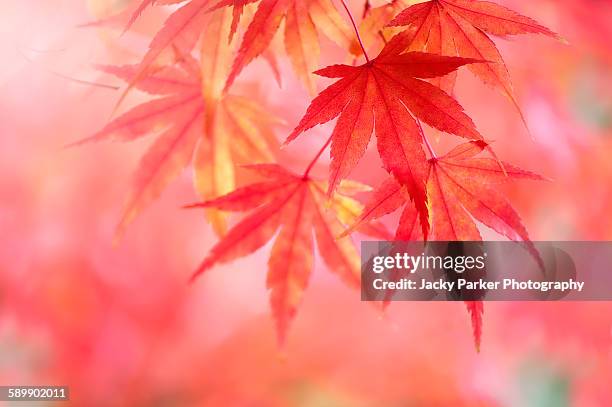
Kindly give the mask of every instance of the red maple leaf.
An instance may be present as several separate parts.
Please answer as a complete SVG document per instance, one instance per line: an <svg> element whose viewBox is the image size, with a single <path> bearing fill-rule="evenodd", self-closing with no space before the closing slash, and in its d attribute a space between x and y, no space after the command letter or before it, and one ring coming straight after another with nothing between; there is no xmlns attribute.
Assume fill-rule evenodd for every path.
<svg viewBox="0 0 612 407"><path fill-rule="evenodd" d="M283 344L289 324L294 317L313 268L313 228L321 256L329 269L351 287L358 288L360 283L360 259L356 248L349 237L338 238L347 224L355 221L358 215L354 209L361 209L355 200L342 194L355 192L354 182L349 183L348 188L340 187L337 193L329 203L324 183L313 180L306 175L296 175L275 164L261 164L248 167L263 177L264 181L240 188L224 196L188 207L213 208L226 211L252 212L233 227L211 250L194 275L194 279L202 273L219 264L228 262L252 253L264 245L277 234L268 263L267 286L270 290L270 301L277 328L279 342ZM384 229L378 225L369 226L362 224L367 227L364 232L372 232L378 238L385 237Z"/></svg>
<svg viewBox="0 0 612 407"><path fill-rule="evenodd" d="M520 34L533 33L542 34L555 38L559 38L555 33L531 19L495 3L484 1L460 0L432 0L413 5L404 10L390 22L388 26L407 26L408 30L401 36L404 50L424 51L446 56L458 56L483 60L488 63L470 65L469 69L485 83L500 88L512 101L524 121L520 108L516 100L508 71L504 61L495 44L487 34L503 37ZM436 84L449 93L453 90L456 75L452 73L437 80Z"/></svg>
<svg viewBox="0 0 612 407"><path fill-rule="evenodd" d="M494 187L511 179L521 179L544 180L541 176L518 168L508 163L503 163L503 170L496 159L476 157L487 146L482 140L459 145L443 156L431 158L428 162L427 174L427 192L429 200L429 218L431 222L429 240L448 241L478 241L482 239L475 222L476 220L514 241L522 241L539 265L543 267L541 258L530 239L520 217L503 196ZM357 222L342 235L347 234L362 222L368 222L393 212L403 207L398 227L394 239L400 241L423 240L423 234L418 225L418 213L414 205L410 203L410 196L405 187L392 176L373 192ZM480 342L482 305L468 303L474 326L475 341L478 347Z"/></svg>
<svg viewBox="0 0 612 407"><path fill-rule="evenodd" d="M423 231L427 234L428 223L427 218L425 183L427 172L427 161L422 147L423 137L419 125L413 116L442 131L475 140L483 139L457 101L436 87L418 78L432 78L452 72L462 65L478 62L472 59L448 57L416 52L398 54L386 46L378 57L360 66L335 65L316 71L321 76L340 79L320 93L311 103L301 121L287 139L286 144L303 132L315 126L339 117L331 137L331 157L329 193L333 192L338 182L349 174L365 152L373 131L376 133L378 150L385 168L405 186L413 199L420 214Z"/></svg>
<svg viewBox="0 0 612 407"><path fill-rule="evenodd" d="M470 241L481 240L480 234L472 217L501 234L514 241L524 241L530 252L537 258L539 257L518 214L501 194L494 187L511 179L546 180L542 176L518 168L508 163L503 162L503 170L494 158L475 157L488 146L482 141L462 143L443 156L430 158L427 162L427 190L431 223L430 240L454 241ZM361 222L376 219L404 207L395 236L395 240L407 241L423 239L422 230L418 226L418 212L410 202L410 196L405 186L398 182L394 177L390 177L374 191L355 227Z"/></svg>

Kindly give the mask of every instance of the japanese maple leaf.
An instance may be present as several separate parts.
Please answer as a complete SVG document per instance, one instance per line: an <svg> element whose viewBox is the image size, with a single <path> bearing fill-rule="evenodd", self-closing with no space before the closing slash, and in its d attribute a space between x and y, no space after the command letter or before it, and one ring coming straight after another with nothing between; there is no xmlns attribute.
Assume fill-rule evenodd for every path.
<svg viewBox="0 0 612 407"><path fill-rule="evenodd" d="M166 19L162 27L151 40L148 49L131 78L128 86L120 97L118 105L122 102L129 92L134 88L136 83L145 77L155 64L162 53L167 52L185 54L190 53L211 22L223 17L219 14L211 15L210 10L211 0L141 0L131 16L124 30L128 30L145 9L153 5L170 5L181 4L181 6ZM213 37L213 43L217 43L217 39Z"/></svg>
<svg viewBox="0 0 612 407"><path fill-rule="evenodd" d="M168 5L185 3L169 16L164 23L162 27L153 38L149 46L149 49L141 61L137 77L134 80L138 80L144 73L155 61L160 54L166 50L170 50L173 47L178 49L183 53L188 53L193 49L209 20L209 17L207 12L210 7L210 0L142 0L132 15L127 25L126 30L133 24L141 13L148 7L154 5Z"/></svg>
<svg viewBox="0 0 612 407"><path fill-rule="evenodd" d="M194 205L189 207L214 208L226 211L250 212L245 218L234 226L211 250L194 275L194 279L217 264L228 262L255 252L277 235L268 263L267 286L270 291L270 302L277 329L279 343L283 343L290 323L294 317L313 270L313 229L321 256L329 269L351 287L358 288L360 283L360 259L356 248L349 237L338 239L346 222L356 221L356 216L347 216L346 206L353 206L355 201L348 197L337 193L329 203L324 184L305 175L296 175L275 164L260 164L248 167L263 177L264 181L245 186L219 198ZM337 190L341 193L352 192L350 187L346 191L342 186Z"/></svg>
<svg viewBox="0 0 612 407"><path fill-rule="evenodd" d="M165 33L158 33L158 48L155 52L160 51L169 46L176 40L195 31L195 38L194 45L204 26L197 27L195 23L206 14L220 7L211 7L213 3L212 0L138 0L136 8L132 11L125 28L126 32L132 26L145 10L151 6L158 5L170 5L184 3L182 13L177 12L181 9L170 15L164 25ZM241 16L244 10L244 6L258 0L237 0L231 3L234 7L231 29L227 36L230 41L233 35L236 31ZM155 48L152 43L150 49Z"/></svg>
<svg viewBox="0 0 612 407"><path fill-rule="evenodd" d="M311 74L318 66L318 61L320 50L318 35L318 30L345 49L352 38L352 33L330 0L261 0L255 14L246 31L228 79L226 86L230 86L238 74L255 58L266 50L284 19L285 24L284 39L286 51L296 73L311 93L315 93L315 84ZM228 6L233 6L234 14L234 28L240 16L243 6L258 0L221 0L213 9Z"/></svg>
<svg viewBox="0 0 612 407"><path fill-rule="evenodd" d="M297 74L304 82L310 91L314 92L314 83L310 74L317 66L319 51L318 30L345 48L351 37L350 30L330 0L262 0L247 30L230 75L227 80L227 88L231 85L239 72L256 57L262 54L269 59L270 55L264 54L284 18L285 22L285 44L287 52ZM168 48L177 47L183 52L188 52L195 46L207 22L207 13L228 6L233 6L233 16L231 29L227 36L231 40L235 32L245 6L259 0L228 0L214 2L210 0L143 0L128 24L128 28L144 9L153 4L168 4L185 3L169 17L150 43L148 51L142 59L141 68L143 72Z"/></svg>
<svg viewBox="0 0 612 407"><path fill-rule="evenodd" d="M476 220L512 240L522 242L538 264L543 267L541 257L530 240L527 232L519 216L507 200L495 189L495 185L506 182L511 179L521 179L544 180L541 176L518 168L508 163L503 163L503 170L495 159L476 157L487 146L482 140L459 145L443 156L430 158L427 167L427 192L429 199L429 218L431 222L429 240L450 241L478 241L482 239L475 222ZM400 241L423 240L423 234L418 225L418 214L416 208L409 202L410 197L405 187L394 178L389 178L378 188L372 194L355 226L389 214L403 207L395 239ZM474 333L477 347L480 343L482 304L467 302L474 325ZM350 233L351 228L344 233Z"/></svg>
<svg viewBox="0 0 612 407"><path fill-rule="evenodd" d="M436 77L453 71L462 65L477 62L473 60L455 57L447 57L417 52L398 54L385 47L378 57L360 66L334 65L315 72L322 76L340 79L320 93L311 103L301 121L287 139L286 144L303 132L317 125L339 117L331 137L331 159L329 185L330 195L341 179L346 177L364 154L373 131L376 133L378 150L385 168L405 186L413 199L421 216L422 225L425 235L428 227L426 203L425 182L427 175L427 161L422 147L423 137L415 117L439 130L474 140L483 139L457 101L438 88L420 79Z"/></svg>
<svg viewBox="0 0 612 407"><path fill-rule="evenodd" d="M505 95L509 97L524 121L520 108L516 100L508 71L504 61L495 44L487 34L503 37L520 34L532 33L545 35L555 38L559 38L555 33L531 19L495 3L484 1L460 0L432 0L413 5L404 10L390 22L388 26L408 26L408 30L403 34L406 49L416 51L425 51L442 55L474 58L487 61L487 63L470 65L469 69L485 83L500 88ZM453 90L456 75L452 73L435 83L449 93Z"/></svg>
<svg viewBox="0 0 612 407"><path fill-rule="evenodd" d="M247 98L222 92L230 50L218 45L226 43L231 18L224 18L220 15L206 27L209 40L202 49L203 57L202 63L188 55L182 55L177 66L161 67L135 83L136 88L158 97L138 105L110 122L100 131L83 141L98 141L107 139L129 141L145 136L159 135L156 140L143 157L135 174L132 188L122 217L117 229L117 236L121 236L129 224L141 210L155 199L172 180L178 176L183 169L193 162L196 189L204 199L214 198L233 190L235 186L235 164L269 161L273 159L272 150L276 143L272 128L278 121L256 102ZM139 70L137 66L102 67L103 70L130 83ZM217 211L209 211L208 216L219 235L225 231L225 216Z"/></svg>

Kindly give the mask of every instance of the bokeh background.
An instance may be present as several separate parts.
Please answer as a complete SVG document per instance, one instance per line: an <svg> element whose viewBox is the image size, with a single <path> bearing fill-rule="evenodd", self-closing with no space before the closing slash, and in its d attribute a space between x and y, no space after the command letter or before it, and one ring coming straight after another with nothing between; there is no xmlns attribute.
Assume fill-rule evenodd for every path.
<svg viewBox="0 0 612 407"><path fill-rule="evenodd" d="M112 245L114 229L130 184L130 176L150 139L128 144L105 143L64 150L64 144L92 134L109 120L120 91L75 82L80 79L119 87L122 83L96 73L93 64L136 62L169 9L159 7L146 13L129 34L113 27L79 28L79 24L114 15L131 6L127 0L4 0L0 2L0 374L0 384L53 384L70 386L73 406L379 406L612 406L612 303L485 303L482 352L474 350L468 313L460 303L394 303L384 315L343 285L318 262L284 350L277 347L264 283L269 246L250 257L215 269L191 286L185 282L216 239L201 213L182 211L179 206L196 200L189 170L135 221L118 247ZM506 189L534 240L612 240L612 64L612 3L606 0L509 0L500 2L547 25L569 41L565 44L534 36L496 41L508 64L519 100L536 141L531 140L508 100L461 71L456 96L503 159L552 178L552 183L518 183ZM282 57L283 88L278 89L266 64L256 60L239 80L266 89L267 102L288 124L277 131L282 140L306 109L309 98ZM331 129L324 125L282 152L279 160L301 169ZM374 152L366 156L353 176L374 184L384 176ZM322 64L340 62L343 52L325 42ZM324 159L315 171L326 176ZM357 16L362 2L351 2ZM143 96L133 95L127 105Z"/></svg>

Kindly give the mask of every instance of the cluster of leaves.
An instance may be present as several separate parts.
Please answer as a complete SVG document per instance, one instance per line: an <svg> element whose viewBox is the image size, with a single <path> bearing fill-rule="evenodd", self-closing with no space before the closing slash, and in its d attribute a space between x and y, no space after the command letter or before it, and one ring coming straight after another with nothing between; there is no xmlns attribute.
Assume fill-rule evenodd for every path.
<svg viewBox="0 0 612 407"><path fill-rule="evenodd" d="M127 23L129 27L148 6L179 4L151 42L139 65L101 68L127 82L127 91L136 88L159 97L135 107L86 140L117 139L126 141L162 131L137 170L132 193L118 230L120 234L139 211L153 200L182 169L191 163L195 170L195 184L204 201L191 207L204 208L220 239L193 277L217 265L254 252L276 235L269 262L267 285L281 343L299 304L313 268L313 229L321 256L329 268L353 288L359 285L359 255L349 235L353 230L383 239L389 235L376 219L403 207L395 240L481 240L475 219L512 240L523 241L535 258L539 258L517 213L494 186L514 178L541 179L541 177L498 160L487 142L452 94L457 69L465 65L485 83L499 88L518 107L505 63L489 35L501 37L530 33L558 36L533 20L492 2L467 0L432 0L410 6L401 0L376 8L367 7L358 27L343 0L354 33L330 0L143 0ZM284 20L284 46L297 76L313 94L317 90L311 73L338 80L315 96L299 124L286 139L287 144L314 127L338 118L332 134L303 174L294 174L273 162L276 143L271 128L280 121L248 97L234 95L229 91L242 70L259 55L265 57L275 68L277 60L269 46ZM374 133L381 162L391 176L374 190L365 207L351 196L369 188L347 178L364 154ZM319 32L340 45L355 61L364 56L364 64L334 65L318 70ZM439 158L428 142L421 124L468 140ZM330 144L329 181L313 180L309 171ZM482 303L468 302L476 343L480 342ZM260 180L235 189L236 175L242 163ZM250 213L227 232L226 215L231 211ZM192 58L192 51L200 41L200 59ZM366 52L378 47L383 49L371 60ZM237 33L244 31L239 48L234 52ZM241 23L244 11L251 17L247 25ZM253 14L250 4L259 1ZM478 156L485 150L491 157ZM164 58L172 63L159 65Z"/></svg>

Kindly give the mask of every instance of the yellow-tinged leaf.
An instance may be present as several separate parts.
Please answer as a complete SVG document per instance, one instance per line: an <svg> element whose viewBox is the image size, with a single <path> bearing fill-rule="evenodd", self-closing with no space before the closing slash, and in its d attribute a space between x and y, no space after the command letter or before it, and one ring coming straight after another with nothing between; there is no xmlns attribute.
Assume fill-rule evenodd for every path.
<svg viewBox="0 0 612 407"><path fill-rule="evenodd" d="M201 75L204 79L202 83L204 96L206 101L211 103L218 100L221 97L225 81L229 73L229 69L234 47L233 45L234 41L228 42L230 32L232 23L232 13L230 9L224 8L210 13L210 16L204 27L202 35L204 39L201 44Z"/></svg>
<svg viewBox="0 0 612 407"><path fill-rule="evenodd" d="M330 0L261 0L253 17L245 33L225 86L229 88L241 71L257 57L265 54L284 20L285 25L284 40L287 53L295 71L308 89L314 93L314 82L311 74L318 65L319 45L318 30L334 41L346 48L353 34ZM215 7L240 6L244 0L221 0Z"/></svg>
<svg viewBox="0 0 612 407"><path fill-rule="evenodd" d="M305 3L296 1L289 4L286 16L285 29L285 44L287 53L299 78L304 82L308 90L312 95L316 94L316 87L312 73L316 70L320 52L317 32L309 14L308 9Z"/></svg>
<svg viewBox="0 0 612 407"><path fill-rule="evenodd" d="M284 342L287 330L294 317L313 269L313 228L321 256L328 268L350 286L354 288L359 287L360 275L360 256L350 237L337 238L346 226L342 218L355 219L355 215L349 212L360 207L349 197L347 202L340 198L344 205L327 205L326 185L307 176L294 174L275 164L260 164L247 167L262 177L263 181L242 187L224 196L188 207L208 209L212 208L236 212L249 211L245 218L230 229L227 234L215 245L194 274L194 278L218 264L225 263L254 252L276 236L268 264L267 285L270 290L270 301L280 344Z"/></svg>
<svg viewBox="0 0 612 407"><path fill-rule="evenodd" d="M194 183L199 196L205 199L212 199L230 192L235 187L234 176L234 166L230 150L228 134L224 121L224 114L222 109L215 109L213 114L207 115L206 134L200 141L194 155ZM207 216L217 234L222 236L226 230L226 215L216 209L208 209Z"/></svg>
<svg viewBox="0 0 612 407"><path fill-rule="evenodd" d="M99 132L75 144L106 139L127 141L146 136L159 136L142 160L136 172L127 203L116 233L118 241L135 217L158 197L166 186L180 174L183 169L193 163L195 188L202 198L209 200L233 190L236 183L235 166L247 163L270 161L274 156L272 150L278 145L272 128L279 123L260 103L245 97L222 93L222 87L207 84L206 76L222 83L227 73L229 46L227 39L231 17L227 10L219 10L211 15L220 18L207 27L209 45L202 47L204 63L175 49L176 64L171 66L160 66L135 82L133 86L158 98L140 104L112 121ZM101 67L105 71L131 84L140 71L137 66ZM225 231L225 215L212 209L208 215L215 231L220 234Z"/></svg>

